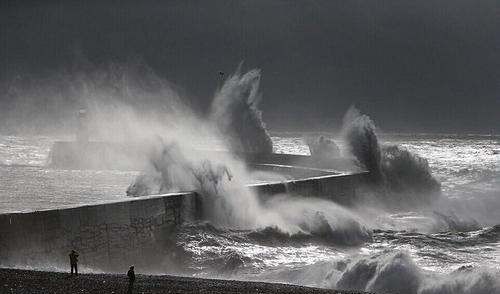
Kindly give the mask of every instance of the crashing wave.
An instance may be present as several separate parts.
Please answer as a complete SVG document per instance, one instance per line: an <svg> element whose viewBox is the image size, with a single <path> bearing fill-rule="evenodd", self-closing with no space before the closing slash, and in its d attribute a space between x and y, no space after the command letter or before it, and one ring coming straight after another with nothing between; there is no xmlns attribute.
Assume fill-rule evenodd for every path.
<svg viewBox="0 0 500 294"><path fill-rule="evenodd" d="M429 195L440 190L440 184L432 175L427 160L399 146L393 145L391 146L384 146L382 149L382 158L381 162L382 172L385 176L386 182L390 190L397 192L411 192L420 193L424 195ZM428 202L433 199L427 199Z"/></svg>
<svg viewBox="0 0 500 294"><path fill-rule="evenodd" d="M314 287L334 289L343 293L366 291L370 293L436 294L500 294L500 273L499 269L477 268L469 266L462 267L457 270L447 274L427 271L418 266L408 253L400 251L392 252L388 251L352 259L336 258L307 265L292 268L280 267L265 272L259 278L267 281L292 283Z"/></svg>
<svg viewBox="0 0 500 294"><path fill-rule="evenodd" d="M426 279L417 294L500 294L500 274L483 269L476 270L472 268L465 268L440 279Z"/></svg>
<svg viewBox="0 0 500 294"><path fill-rule="evenodd" d="M265 203L261 203L256 195L241 182L241 178L248 177L244 169L244 165L236 162L215 161L199 155L195 158L184 154L187 149L182 147L175 143L164 144L161 140L159 146L153 149L150 156L150 167L146 174L137 177L136 181L128 188L128 195L136 192L138 196L147 193L164 193L182 190L190 190L197 191L202 200L203 218L210 221L215 225L234 229L253 230L274 227L281 232L290 236L308 235L312 238L326 240L336 244L349 245L357 245L371 240L371 232L361 219L346 209L330 201L311 198L294 198L287 195L272 198Z"/></svg>
<svg viewBox="0 0 500 294"><path fill-rule="evenodd" d="M266 207L271 211L278 213L282 223L278 228L281 234L287 234L295 238L302 238L305 236L315 239L323 240L334 244L354 246L364 243L372 239L372 232L364 222L356 215L347 209L339 205L327 200L311 198L304 199L304 198L289 197L284 195L283 197L275 197L266 203ZM269 230L268 233L277 233L273 230Z"/></svg>
<svg viewBox="0 0 500 294"><path fill-rule="evenodd" d="M422 279L422 274L416 265L407 254L400 252L392 254L359 259L350 264L344 272L337 284L338 289L363 290L384 293L417 293L417 291Z"/></svg>
<svg viewBox="0 0 500 294"><path fill-rule="evenodd" d="M375 123L366 115L362 114L356 108L351 107L344 116L343 123L343 135L348 145L350 151L358 160L365 167L370 171L370 175L375 182L383 182L385 179L382 171L381 162L382 154L376 131Z"/></svg>
<svg viewBox="0 0 500 294"><path fill-rule="evenodd" d="M379 143L376 131L376 127L372 120L366 115L362 114L355 108L351 107L346 114L344 118L343 129L343 134L347 142L350 151L365 168L370 171L370 176L373 183L386 190L384 194L390 194L392 204L401 205L417 205L428 204L437 199L440 194L441 186L439 182L433 177L427 160L399 146L391 145L384 146Z"/></svg>
<svg viewBox="0 0 500 294"><path fill-rule="evenodd" d="M237 152L260 153L272 153L273 147L271 139L267 131L263 121L261 111L257 108L261 98L259 91L260 77L261 75L260 70L255 69L243 74L239 70L225 81L222 87L216 95L212 104L212 109L211 118L216 124L221 133L228 136L232 149Z"/></svg>
<svg viewBox="0 0 500 294"><path fill-rule="evenodd" d="M359 259L352 262L342 274L336 285L337 289L343 289L367 291L373 291L379 293L431 294L485 294L500 293L500 274L492 270L482 269L466 269L453 272L447 275L426 274L423 270L419 268L407 253L403 252L397 252L395 253L388 253Z"/></svg>

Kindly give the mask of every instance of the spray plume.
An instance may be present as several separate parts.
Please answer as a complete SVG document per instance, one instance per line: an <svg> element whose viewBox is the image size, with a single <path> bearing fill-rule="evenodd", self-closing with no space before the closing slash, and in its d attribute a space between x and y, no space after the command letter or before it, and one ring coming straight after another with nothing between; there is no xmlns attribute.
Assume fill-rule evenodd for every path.
<svg viewBox="0 0 500 294"><path fill-rule="evenodd" d="M260 152L272 152L272 145L257 108L259 71L253 70L244 74L237 72L226 81L214 99L210 118L214 121L204 121L199 118L192 118L193 124L182 124L176 127L180 130L168 137L158 137L149 151L147 167L144 172L128 189L128 194L132 196L190 190L196 191L201 196L203 211L203 218L220 227L228 227L234 229L258 230L268 228L287 235L303 234L334 239L347 244L358 244L371 238L371 233L360 219L345 209L331 202L315 199L301 200L284 195L266 203L261 202L254 190L248 189L246 185L253 177L253 173L247 169L246 163L240 160L231 152L215 152L201 148L190 139L185 137L187 133L201 141L218 141L222 148L231 151ZM199 125L207 126L202 133L199 129ZM224 144L229 144L229 148L225 148Z"/></svg>
<svg viewBox="0 0 500 294"><path fill-rule="evenodd" d="M257 108L262 96L259 91L260 78L261 78L260 70L255 69L243 74L239 68L234 74L227 79L221 88L216 94L212 104L212 108L211 119L215 122L221 133L229 135L229 143L232 149L237 152L260 153L272 153L273 148L271 139L262 120L262 112Z"/></svg>
<svg viewBox="0 0 500 294"><path fill-rule="evenodd" d="M382 189L381 194L385 195L389 195L392 201L391 205L401 206L412 205L421 205L428 204L437 199L440 194L440 184L432 175L430 168L426 159L422 158L399 146L393 145L381 145L376 134L376 127L372 120L366 115L361 113L354 107L350 107L344 118L342 132L346 142L347 142L349 150L357 159L370 173L372 183Z"/></svg>

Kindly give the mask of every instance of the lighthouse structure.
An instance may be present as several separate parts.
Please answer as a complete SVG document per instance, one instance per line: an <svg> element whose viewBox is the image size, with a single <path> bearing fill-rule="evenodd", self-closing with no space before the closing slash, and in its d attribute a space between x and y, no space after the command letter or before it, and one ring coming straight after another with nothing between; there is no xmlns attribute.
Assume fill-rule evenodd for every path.
<svg viewBox="0 0 500 294"><path fill-rule="evenodd" d="M76 137L76 141L80 143L85 143L89 141L88 117L88 114L86 109L80 109L77 114L77 122Z"/></svg>

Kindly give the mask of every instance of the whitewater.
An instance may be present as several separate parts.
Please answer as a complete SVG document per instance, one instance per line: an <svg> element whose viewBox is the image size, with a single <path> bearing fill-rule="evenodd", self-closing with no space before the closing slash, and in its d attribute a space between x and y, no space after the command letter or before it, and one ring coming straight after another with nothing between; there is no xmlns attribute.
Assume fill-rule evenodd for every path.
<svg viewBox="0 0 500 294"><path fill-rule="evenodd" d="M400 293L499 293L500 247L500 156L493 151L500 148L500 137L484 135L383 134L379 139L383 144L400 146L428 160L432 173L441 182L442 199L431 208L392 211L372 210L365 207L347 208L348 212L372 231L371 240L354 245L340 244L322 235L288 235L270 227L262 229L235 229L218 227L206 222L188 224L181 228L170 255L165 257L165 272L198 276L281 282L329 288L359 289ZM37 210L125 198L124 190L139 172L75 170L59 170L46 167L52 142L61 138L0 136L0 210L4 212ZM315 135L308 133L276 133L271 136L275 152L307 155L310 151L302 138ZM337 141L345 149L345 142Z"/></svg>

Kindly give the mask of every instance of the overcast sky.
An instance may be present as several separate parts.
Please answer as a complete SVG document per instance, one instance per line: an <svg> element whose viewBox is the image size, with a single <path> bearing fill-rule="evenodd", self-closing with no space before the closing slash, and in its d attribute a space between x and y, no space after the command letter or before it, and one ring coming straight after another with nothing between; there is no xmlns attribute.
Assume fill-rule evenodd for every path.
<svg viewBox="0 0 500 294"><path fill-rule="evenodd" d="M243 59L247 68L260 67L263 72L262 89L264 118L273 129L326 129L335 127L350 104L354 103L373 118L382 129L390 131L404 130L446 132L500 132L500 0L386 1L370 0L362 1L336 0L320 1L165 1L83 1L0 1L0 71L2 79L21 72L38 73L63 67L71 63L75 46L80 46L88 59L97 64L112 60L122 61L131 56L140 56L159 73L186 91L189 97L202 109L208 106L216 85L218 71L232 72Z"/></svg>

